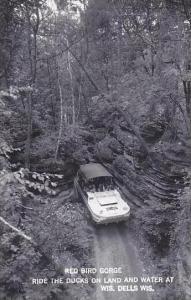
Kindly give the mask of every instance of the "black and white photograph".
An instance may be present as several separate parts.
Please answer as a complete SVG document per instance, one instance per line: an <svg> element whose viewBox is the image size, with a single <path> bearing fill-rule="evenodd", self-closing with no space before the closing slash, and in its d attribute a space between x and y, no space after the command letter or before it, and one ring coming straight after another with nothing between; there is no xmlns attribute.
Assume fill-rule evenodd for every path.
<svg viewBox="0 0 191 300"><path fill-rule="evenodd" d="M0 0L0 300L191 300L191 0Z"/></svg>

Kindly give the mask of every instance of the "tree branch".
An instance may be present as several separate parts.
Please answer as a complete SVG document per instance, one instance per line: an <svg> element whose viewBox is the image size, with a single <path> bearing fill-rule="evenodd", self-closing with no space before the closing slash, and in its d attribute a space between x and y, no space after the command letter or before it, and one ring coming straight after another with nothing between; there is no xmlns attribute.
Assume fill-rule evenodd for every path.
<svg viewBox="0 0 191 300"><path fill-rule="evenodd" d="M0 221L4 224L6 225L14 231L19 235L23 237L25 239L31 242L32 243L33 243L32 238L28 236L20 230L9 223L2 217L0 217Z"/></svg>

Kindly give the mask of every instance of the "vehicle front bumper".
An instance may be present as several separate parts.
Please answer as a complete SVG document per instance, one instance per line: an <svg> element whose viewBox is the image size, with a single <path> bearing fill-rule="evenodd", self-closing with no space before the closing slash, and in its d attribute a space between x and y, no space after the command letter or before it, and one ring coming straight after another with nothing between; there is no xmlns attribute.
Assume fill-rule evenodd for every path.
<svg viewBox="0 0 191 300"><path fill-rule="evenodd" d="M126 221L129 217L130 216L130 212L129 212L126 214L115 216L103 217L96 215L92 213L92 217L94 222L97 224L102 224L117 223L122 221Z"/></svg>

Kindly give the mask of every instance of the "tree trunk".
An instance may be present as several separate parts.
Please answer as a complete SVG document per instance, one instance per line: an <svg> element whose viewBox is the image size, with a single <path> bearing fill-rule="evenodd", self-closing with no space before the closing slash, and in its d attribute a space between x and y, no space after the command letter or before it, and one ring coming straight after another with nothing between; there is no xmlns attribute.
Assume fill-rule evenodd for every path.
<svg viewBox="0 0 191 300"><path fill-rule="evenodd" d="M75 124L75 101L74 92L73 81L73 77L71 63L71 57L69 49L67 52L68 68L70 79L71 92L72 106L72 124L73 128ZM67 47L69 48L68 38L66 41L67 43Z"/></svg>
<svg viewBox="0 0 191 300"><path fill-rule="evenodd" d="M25 5L26 13L27 29L28 49L29 69L30 69L29 74L30 78L29 80L29 84L30 88L28 97L28 109L27 113L28 117L27 132L27 137L25 151L25 167L29 169L30 169L31 144L32 126L32 118L33 96L33 89L35 84L36 78L37 56L37 36L39 25L40 20L39 13L38 5L37 1L35 1L35 5L36 5L35 9L36 19L36 24L32 26L30 13L27 4ZM32 34L30 33L33 33L33 41L32 38Z"/></svg>
<svg viewBox="0 0 191 300"><path fill-rule="evenodd" d="M25 152L25 167L29 169L30 169L30 159L31 147L31 143L32 127L32 91L30 91L28 97L27 109L28 111L28 117L27 132L27 136Z"/></svg>
<svg viewBox="0 0 191 300"><path fill-rule="evenodd" d="M58 153L61 140L62 136L63 128L63 97L62 90L60 82L60 80L58 77L59 96L60 94L60 121L59 132L56 148L55 155L55 159L56 161L58 157Z"/></svg>
<svg viewBox="0 0 191 300"><path fill-rule="evenodd" d="M25 167L29 169L30 169L30 160L31 144L32 124L32 90L31 91L30 89L27 99L27 136L25 148ZM28 48L28 54L29 64L30 72L29 70L30 76L30 85L31 89L32 89L33 67L32 50L31 31L30 19L29 10L26 4L26 8L27 28L27 36L28 42L27 40Z"/></svg>
<svg viewBox="0 0 191 300"><path fill-rule="evenodd" d="M48 58L47 60L47 68L48 74L49 86L51 94L50 99L51 99L51 103L52 117L53 126L56 127L56 121L55 110L54 105L53 98L52 94L53 90L51 78L50 65Z"/></svg>
<svg viewBox="0 0 191 300"><path fill-rule="evenodd" d="M100 89L99 88L93 79L90 75L89 73L83 64L80 60L75 54L69 46L65 45L65 46L68 50L70 53L74 58L77 62L78 64L85 74L87 78L92 85L95 89L97 92L101 93Z"/></svg>
<svg viewBox="0 0 191 300"><path fill-rule="evenodd" d="M191 135L191 82L187 81L189 82L183 81L184 90L185 94L186 102L186 110L189 123L189 135Z"/></svg>

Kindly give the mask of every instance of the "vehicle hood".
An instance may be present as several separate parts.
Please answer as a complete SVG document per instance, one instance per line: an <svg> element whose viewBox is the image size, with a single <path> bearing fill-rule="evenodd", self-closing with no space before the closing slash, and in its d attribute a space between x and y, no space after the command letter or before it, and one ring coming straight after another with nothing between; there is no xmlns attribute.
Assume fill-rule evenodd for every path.
<svg viewBox="0 0 191 300"><path fill-rule="evenodd" d="M97 200L98 203L102 206L109 205L118 204L120 196L118 192L119 191L113 190L115 191L106 191L102 192L88 193L88 198L91 199Z"/></svg>
<svg viewBox="0 0 191 300"><path fill-rule="evenodd" d="M114 190L112 191L96 192L92 193L88 193L88 199L87 204L90 211L96 220L100 220L105 221L113 219L118 220L121 218L128 217L130 212L130 208L127 203L123 200L118 190Z"/></svg>

